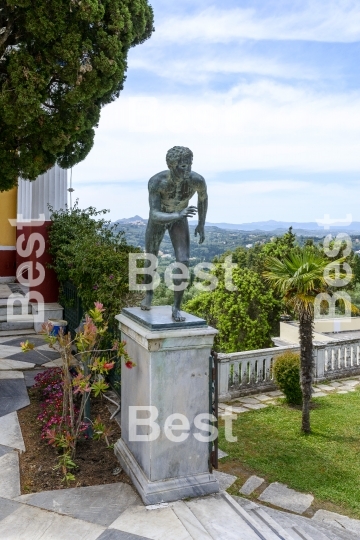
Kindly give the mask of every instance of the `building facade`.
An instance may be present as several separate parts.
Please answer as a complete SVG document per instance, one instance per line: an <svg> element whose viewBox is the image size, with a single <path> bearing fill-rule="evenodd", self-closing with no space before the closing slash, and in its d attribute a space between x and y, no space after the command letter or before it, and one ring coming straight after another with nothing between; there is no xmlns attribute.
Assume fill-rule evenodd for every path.
<svg viewBox="0 0 360 540"><path fill-rule="evenodd" d="M56 166L32 182L20 179L17 187L7 192L0 193L0 282L20 281L29 289L29 294L36 293L38 298L42 297L45 304L57 303L59 288L55 274L47 265L51 260L48 251L48 229L51 224L51 208L55 210L65 209L67 202L67 171Z"/></svg>

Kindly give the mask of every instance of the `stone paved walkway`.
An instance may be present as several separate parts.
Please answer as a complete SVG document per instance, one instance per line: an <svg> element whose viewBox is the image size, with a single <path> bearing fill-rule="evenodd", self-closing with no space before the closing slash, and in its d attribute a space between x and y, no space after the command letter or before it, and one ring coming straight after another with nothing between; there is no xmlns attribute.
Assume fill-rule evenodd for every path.
<svg viewBox="0 0 360 540"><path fill-rule="evenodd" d="M221 493L212 496L150 507L145 507L133 487L122 483L51 491L22 495L20 489L19 453L26 451L16 411L28 405L27 387L32 386L35 374L60 363L40 336L28 336L43 356L21 352L20 342L27 340L26 336L0 337L0 540L346 540L358 539L356 520L328 513L319 514L316 519L310 520L301 516L295 516L257 505L239 497L233 498L224 491L236 480L235 476L217 472ZM239 413L267 407L269 403L275 403L279 393L273 393L236 400ZM271 484L263 496L264 500L276 500L277 504L290 496L286 486ZM352 391L360 381L353 379L320 393ZM300 512L309 501L307 494L295 494ZM262 479L255 479L248 486L248 492L260 483ZM292 509L296 511L293 500Z"/></svg>
<svg viewBox="0 0 360 540"><path fill-rule="evenodd" d="M219 417L224 418L232 414L240 414L248 412L252 410L264 409L270 405L279 405L278 398L283 398L284 394L279 391L271 391L271 392L244 397L236 398L227 403L219 403ZM324 397L330 394L336 393L341 394L346 394L350 392L355 392L356 387L360 384L360 376L356 376L351 378L334 381L326 383L320 383L313 386L313 398L319 398Z"/></svg>

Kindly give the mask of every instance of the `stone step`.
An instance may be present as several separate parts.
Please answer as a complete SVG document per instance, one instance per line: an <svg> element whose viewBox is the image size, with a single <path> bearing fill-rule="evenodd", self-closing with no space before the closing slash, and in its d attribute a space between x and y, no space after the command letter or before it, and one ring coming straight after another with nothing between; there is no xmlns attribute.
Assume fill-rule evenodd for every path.
<svg viewBox="0 0 360 540"><path fill-rule="evenodd" d="M8 312L8 308L11 314L22 314L22 307L21 300L25 299L22 295L18 295L19 301L15 300L15 302L10 304L12 305L8 307L8 299L6 298L0 298L0 317L2 317L7 316ZM32 313L32 306L30 302L28 302L28 306L24 302L24 311L25 311L30 314Z"/></svg>
<svg viewBox="0 0 360 540"><path fill-rule="evenodd" d="M185 503L188 508L194 516L192 526L194 531L200 531L197 537L189 528L188 522L181 513L177 513L180 520L190 533L194 540L206 538L204 531L209 535L208 538L216 540L292 540L280 526L276 531L271 528L265 523L259 523L230 496L225 492L221 492L220 494L204 498L193 499ZM196 524L198 521L200 525L197 528Z"/></svg>
<svg viewBox="0 0 360 540"><path fill-rule="evenodd" d="M7 331L5 332L14 331L21 331L34 329L34 321L32 317L29 321L17 322L4 322L6 321L0 322L0 332Z"/></svg>
<svg viewBox="0 0 360 540"><path fill-rule="evenodd" d="M24 336L24 330L0 330L0 338L6 337L19 336ZM29 329L26 329L26 333L25 331L26 336L36 334L36 332L33 327Z"/></svg>
<svg viewBox="0 0 360 540"><path fill-rule="evenodd" d="M21 305L17 305L13 306L9 312L12 315L22 315L23 313L24 312L28 314L32 314L32 308L31 304L28 304L27 309L25 305L23 310ZM5 305L0 302L0 321L7 321L8 315L8 309L6 303Z"/></svg>
<svg viewBox="0 0 360 540"><path fill-rule="evenodd" d="M359 536L348 530L338 528L303 516L285 512L257 504L240 497L234 497L240 506L250 514L258 524L266 522L270 526L275 528L274 523L283 528L292 540L358 540Z"/></svg>

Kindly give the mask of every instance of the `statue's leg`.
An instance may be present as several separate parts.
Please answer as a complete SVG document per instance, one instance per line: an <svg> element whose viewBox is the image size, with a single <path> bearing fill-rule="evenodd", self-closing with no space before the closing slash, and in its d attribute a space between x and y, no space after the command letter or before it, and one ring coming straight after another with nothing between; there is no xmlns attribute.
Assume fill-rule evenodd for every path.
<svg viewBox="0 0 360 540"><path fill-rule="evenodd" d="M158 256L159 248L164 235L166 230L166 225L162 224L154 223L149 220L146 231L145 240L145 248L146 254L150 254L156 257ZM153 297L154 288L150 287L146 292L145 297L141 303L141 310L150 310ZM153 285L153 275L145 273L143 283L147 285ZM149 268L153 262L148 259L145 262L145 268Z"/></svg>
<svg viewBox="0 0 360 540"><path fill-rule="evenodd" d="M190 244L190 239L189 228L187 218L183 218L173 224L169 229L169 233L175 252L176 261L181 263L188 268L189 266ZM180 290L174 291L174 304L172 310L172 316L175 321L184 321L185 317L181 316L181 304L184 293L188 285L189 275L186 278L172 279L175 286L180 288ZM174 270L173 274L183 274L182 270L180 268Z"/></svg>

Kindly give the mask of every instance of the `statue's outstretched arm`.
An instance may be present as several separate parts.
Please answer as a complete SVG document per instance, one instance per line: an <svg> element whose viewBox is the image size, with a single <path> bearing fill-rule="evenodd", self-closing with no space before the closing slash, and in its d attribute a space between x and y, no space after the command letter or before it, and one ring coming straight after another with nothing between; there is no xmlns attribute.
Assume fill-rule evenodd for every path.
<svg viewBox="0 0 360 540"><path fill-rule="evenodd" d="M204 178L198 189L198 225L195 230L195 236L199 235L200 239L199 240L199 244L203 243L205 239L205 224L208 206L208 198L206 184Z"/></svg>
<svg viewBox="0 0 360 540"><path fill-rule="evenodd" d="M157 222L168 223L174 222L184 217L193 217L197 212L197 208L193 206L188 207L179 212L173 212L169 213L161 211L161 198L160 193L155 190L150 188L149 193L150 217L153 222Z"/></svg>

